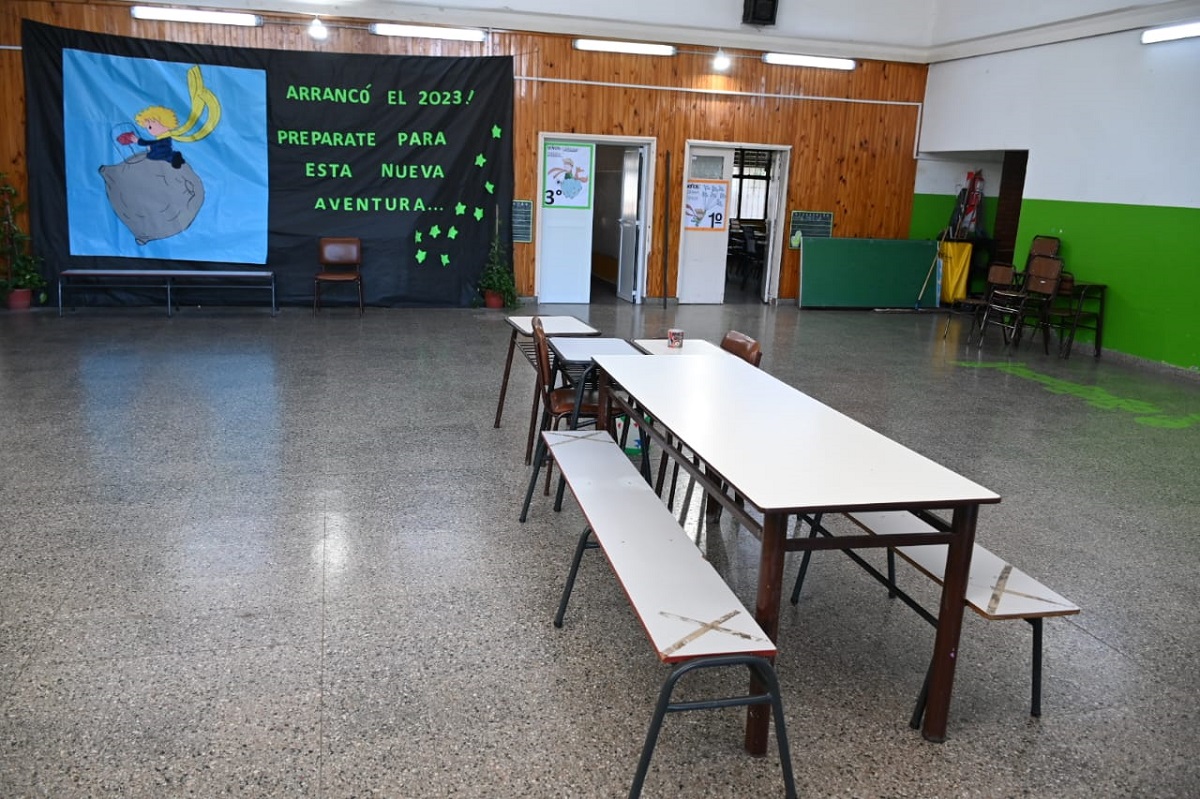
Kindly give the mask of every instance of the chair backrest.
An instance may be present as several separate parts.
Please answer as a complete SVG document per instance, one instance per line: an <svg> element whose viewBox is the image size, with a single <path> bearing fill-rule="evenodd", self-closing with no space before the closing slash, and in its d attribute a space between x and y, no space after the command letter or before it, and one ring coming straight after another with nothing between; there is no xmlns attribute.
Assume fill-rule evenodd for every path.
<svg viewBox="0 0 1200 799"><path fill-rule="evenodd" d="M720 345L722 349L741 358L755 367L759 366L763 355L760 344L754 339L736 330L731 330L724 337Z"/></svg>
<svg viewBox="0 0 1200 799"><path fill-rule="evenodd" d="M1034 257L1039 256L1046 256L1057 257L1059 253L1061 242L1059 238L1051 236L1037 235L1032 240L1030 246L1029 254L1027 258L1027 267Z"/></svg>
<svg viewBox="0 0 1200 799"><path fill-rule="evenodd" d="M1036 294L1051 297L1057 292L1062 271L1063 263L1061 259L1050 256L1040 255L1034 257L1030 262L1026 270L1024 289L1026 293L1031 295Z"/></svg>
<svg viewBox="0 0 1200 799"><path fill-rule="evenodd" d="M750 256L757 256L757 244L754 232L750 227L743 227L742 229L744 244L744 252Z"/></svg>
<svg viewBox="0 0 1200 799"><path fill-rule="evenodd" d="M1012 264L994 263L989 266L987 277L987 282L989 287L1005 287L1010 286L1014 283L1015 268Z"/></svg>
<svg viewBox="0 0 1200 799"><path fill-rule="evenodd" d="M319 239L319 263L324 267L340 268L346 270L357 270L361 264L361 239L353 237L324 237Z"/></svg>
<svg viewBox="0 0 1200 799"><path fill-rule="evenodd" d="M544 401L548 402L549 395L552 388L553 373L551 367L548 340L544 330L544 326L539 316L535 316L531 322L535 347L535 363L539 387Z"/></svg>

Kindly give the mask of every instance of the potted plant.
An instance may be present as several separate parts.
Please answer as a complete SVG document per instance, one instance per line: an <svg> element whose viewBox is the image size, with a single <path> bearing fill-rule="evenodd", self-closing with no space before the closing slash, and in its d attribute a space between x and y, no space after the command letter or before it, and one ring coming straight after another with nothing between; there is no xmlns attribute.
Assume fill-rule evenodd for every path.
<svg viewBox="0 0 1200 799"><path fill-rule="evenodd" d="M4 173L0 173L0 258L4 258L5 268L2 290L7 296L9 309L27 309L31 304L33 292L45 288L46 282L40 270L40 259L29 251L30 236L20 227L18 217L26 206L19 200L19 192ZM39 301L44 301L47 295L42 290L39 294Z"/></svg>
<svg viewBox="0 0 1200 799"><path fill-rule="evenodd" d="M485 265L476 286L483 296L485 307L492 308L512 308L518 306L518 299L513 272L508 260L501 236L499 224L491 241Z"/></svg>

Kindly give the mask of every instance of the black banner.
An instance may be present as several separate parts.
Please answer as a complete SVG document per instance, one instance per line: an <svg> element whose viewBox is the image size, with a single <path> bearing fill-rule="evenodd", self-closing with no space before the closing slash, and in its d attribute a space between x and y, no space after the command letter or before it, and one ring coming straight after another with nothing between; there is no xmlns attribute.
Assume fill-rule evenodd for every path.
<svg viewBox="0 0 1200 799"><path fill-rule="evenodd" d="M365 289L371 305L467 306L478 298L474 286L498 223L506 249L511 248L513 69L511 57L460 58L302 53L180 44L80 32L24 21L23 46L27 93L31 229L51 280L64 268L194 269L267 268L276 270L281 302L311 302L318 236L357 236L363 240ZM238 302L240 293L212 300Z"/></svg>

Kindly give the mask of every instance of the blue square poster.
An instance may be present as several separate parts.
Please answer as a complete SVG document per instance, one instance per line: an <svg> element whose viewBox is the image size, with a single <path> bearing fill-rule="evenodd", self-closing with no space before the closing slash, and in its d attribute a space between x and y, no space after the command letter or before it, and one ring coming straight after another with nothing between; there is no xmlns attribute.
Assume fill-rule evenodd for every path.
<svg viewBox="0 0 1200 799"><path fill-rule="evenodd" d="M267 259L269 195L267 151L266 74L264 70L164 61L63 49L63 117L68 229L71 255L264 264Z"/></svg>

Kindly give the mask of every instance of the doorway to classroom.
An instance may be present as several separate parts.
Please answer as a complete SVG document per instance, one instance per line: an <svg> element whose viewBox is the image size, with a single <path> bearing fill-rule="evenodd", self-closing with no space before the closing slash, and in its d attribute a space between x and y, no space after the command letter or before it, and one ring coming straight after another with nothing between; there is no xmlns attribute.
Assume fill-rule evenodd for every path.
<svg viewBox="0 0 1200 799"><path fill-rule="evenodd" d="M651 138L540 133L539 196L535 262L535 285L539 303L582 304L598 301L641 303L645 292L649 223L653 212L650 188L653 184L656 140Z"/></svg>
<svg viewBox="0 0 1200 799"><path fill-rule="evenodd" d="M687 146L681 208L678 298L681 304L717 304L737 302L769 303L777 299L782 246L784 208L791 147L765 144L689 141Z"/></svg>

